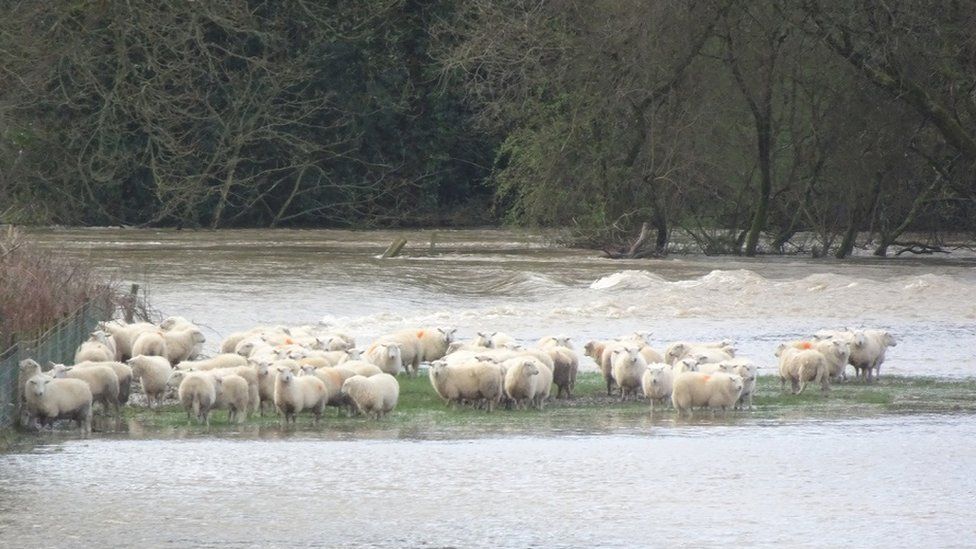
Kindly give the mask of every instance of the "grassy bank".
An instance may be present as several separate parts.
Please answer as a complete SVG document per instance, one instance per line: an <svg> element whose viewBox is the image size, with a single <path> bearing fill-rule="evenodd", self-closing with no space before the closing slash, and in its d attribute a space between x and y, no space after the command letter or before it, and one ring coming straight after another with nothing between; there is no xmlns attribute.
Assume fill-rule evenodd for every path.
<svg viewBox="0 0 976 549"><path fill-rule="evenodd" d="M399 436L448 435L459 432L469 434L490 433L590 432L674 422L677 414L672 410L659 408L652 416L647 400L623 402L606 396L602 379L598 374L588 373L579 377L575 398L571 400L551 400L543 410L498 410L492 413L466 408L453 409L444 405L433 391L426 378L400 378L401 394L398 408L387 418L377 421L359 417L349 419L331 407L317 429L352 434L377 430L395 430ZM732 422L757 420L831 419L869 417L887 414L976 413L976 380L950 380L927 378L886 377L878 384L867 385L859 383L835 384L829 396L825 398L812 386L802 395L785 394L780 391L778 378L763 375L760 379L754 410L714 415L707 411L699 411L689 422ZM206 428L187 421L185 413L175 403L154 411L132 405L124 411L128 425L147 431L205 432ZM254 416L241 426L228 424L225 411L215 411L211 419L211 432L279 430L279 419L274 415ZM301 431L312 429L310 415L300 415L297 429Z"/></svg>

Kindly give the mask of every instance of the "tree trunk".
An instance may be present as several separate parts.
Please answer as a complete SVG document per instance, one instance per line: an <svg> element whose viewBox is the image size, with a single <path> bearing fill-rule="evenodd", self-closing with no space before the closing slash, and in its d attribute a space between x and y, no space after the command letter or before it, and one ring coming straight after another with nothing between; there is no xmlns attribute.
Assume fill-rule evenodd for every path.
<svg viewBox="0 0 976 549"><path fill-rule="evenodd" d="M761 177L758 203L751 224L746 243L745 256L756 256L759 239L767 219L770 196L772 191L771 160L771 138L768 118L764 120L757 119L756 123L759 159Z"/></svg>

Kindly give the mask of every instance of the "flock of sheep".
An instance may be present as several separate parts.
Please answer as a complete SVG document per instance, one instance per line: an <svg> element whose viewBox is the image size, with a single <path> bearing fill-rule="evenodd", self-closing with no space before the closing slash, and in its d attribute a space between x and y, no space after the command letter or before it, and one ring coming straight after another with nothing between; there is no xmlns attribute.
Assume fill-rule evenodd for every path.
<svg viewBox="0 0 976 549"><path fill-rule="evenodd" d="M132 381L139 381L149 407L158 406L173 388L188 416L208 425L212 409L227 409L229 420L238 422L273 405L284 426L301 412L311 414L315 424L328 405L366 416L383 417L396 407L400 393L396 375L417 376L422 363L427 363L431 386L446 404L480 407L490 412L498 406L542 409L556 385L556 398L572 398L580 360L568 336L544 337L533 346L523 346L510 336L496 332L480 332L471 341L456 341L456 330L440 328L405 330L380 337L360 352L351 337L310 327L260 327L228 336L221 342L219 355L200 359L205 337L200 329L182 317L170 317L159 324L107 322L77 349L73 366L51 364L47 371L30 358L21 362L19 383L27 422L45 425L57 419L74 419L82 431L91 431L92 405L97 402L120 418L120 409L128 402ZM649 345L647 334L637 333L617 339L586 342L583 352L594 360L605 380L608 397L617 391L621 400L646 396L652 406L671 404L680 415L696 409L752 409L758 369L750 360L736 357L732 342L697 343L679 342L668 345L663 355ZM815 382L827 393L832 380L845 379L848 363L868 382L877 377L887 348L896 344L890 333L880 330L820 331L810 339L784 343L776 350L782 387L789 381L793 393L802 392L808 382Z"/></svg>

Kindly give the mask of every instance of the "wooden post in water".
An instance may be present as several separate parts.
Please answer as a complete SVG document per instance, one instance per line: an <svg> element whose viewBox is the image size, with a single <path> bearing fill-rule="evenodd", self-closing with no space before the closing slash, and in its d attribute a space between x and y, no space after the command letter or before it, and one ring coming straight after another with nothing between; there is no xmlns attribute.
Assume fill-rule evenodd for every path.
<svg viewBox="0 0 976 549"><path fill-rule="evenodd" d="M131 284L130 291L123 304L124 314L124 318L127 323L132 323L134 319L134 316L138 299L139 284Z"/></svg>
<svg viewBox="0 0 976 549"><path fill-rule="evenodd" d="M393 241L382 255L381 258L390 258L398 256L407 242L405 238L400 237Z"/></svg>

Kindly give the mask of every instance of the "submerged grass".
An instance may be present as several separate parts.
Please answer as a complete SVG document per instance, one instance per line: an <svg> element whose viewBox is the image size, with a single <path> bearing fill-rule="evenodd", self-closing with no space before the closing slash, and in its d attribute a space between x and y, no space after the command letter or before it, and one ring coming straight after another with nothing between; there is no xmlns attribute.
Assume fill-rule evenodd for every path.
<svg viewBox="0 0 976 549"><path fill-rule="evenodd" d="M659 408L652 415L646 400L620 402L618 397L607 397L603 378L594 372L579 375L574 400L550 400L543 410L498 410L492 413L465 407L446 407L433 391L426 377L398 378L401 388L399 404L394 413L380 421L359 417L349 418L330 407L319 426L312 428L310 415L299 415L297 431L324 430L351 435L385 432L394 436L423 437L511 433L528 434L544 432L591 432L680 423L733 423L752 420L838 419L879 416L884 414L976 412L976 380L949 380L929 378L889 377L870 385L857 382L834 384L828 396L822 395L818 387L812 385L801 395L781 392L778 377L760 376L754 410L716 414L699 410L692 419L679 420L673 410ZM194 432L206 432L206 428L188 421L185 412L175 403L153 411L137 406L126 407L125 418L130 430ZM262 417L256 414L242 425L229 424L225 411L215 411L211 417L211 432L280 432L279 419L272 411Z"/></svg>

